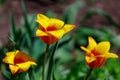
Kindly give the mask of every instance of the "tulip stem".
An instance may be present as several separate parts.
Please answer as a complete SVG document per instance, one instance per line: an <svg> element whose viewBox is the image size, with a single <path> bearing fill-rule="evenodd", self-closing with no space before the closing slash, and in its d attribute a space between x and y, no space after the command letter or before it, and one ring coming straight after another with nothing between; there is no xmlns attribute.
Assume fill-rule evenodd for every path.
<svg viewBox="0 0 120 80"><path fill-rule="evenodd" d="M90 76L93 70L93 68L90 68L90 69L85 79L85 80L89 80L88 79Z"/></svg>
<svg viewBox="0 0 120 80"><path fill-rule="evenodd" d="M48 50L49 46L49 44L47 44L45 53L44 54L43 66L42 73L42 80L44 80L45 75L44 77L45 70L45 67L47 55Z"/></svg>
<svg viewBox="0 0 120 80"><path fill-rule="evenodd" d="M53 66L54 63L54 58L55 52L58 47L58 42L56 42L56 43L51 54L48 64L48 71L47 76L47 80L51 80L51 75L55 74L54 73L53 71L54 65ZM53 78L53 80L54 80L54 79Z"/></svg>

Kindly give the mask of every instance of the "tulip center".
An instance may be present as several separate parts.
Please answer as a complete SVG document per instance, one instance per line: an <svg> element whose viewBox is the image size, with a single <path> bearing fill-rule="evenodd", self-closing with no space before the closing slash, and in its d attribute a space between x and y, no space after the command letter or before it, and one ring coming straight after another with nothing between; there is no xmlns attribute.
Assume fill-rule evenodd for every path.
<svg viewBox="0 0 120 80"><path fill-rule="evenodd" d="M26 61L22 58L15 58L14 60L14 64L22 63Z"/></svg>
<svg viewBox="0 0 120 80"><path fill-rule="evenodd" d="M52 31L57 30L57 26L56 28L54 25L52 26L47 27L47 31Z"/></svg>
<svg viewBox="0 0 120 80"><path fill-rule="evenodd" d="M99 55L99 51L98 53L94 48L92 51L91 49L91 53L95 56Z"/></svg>

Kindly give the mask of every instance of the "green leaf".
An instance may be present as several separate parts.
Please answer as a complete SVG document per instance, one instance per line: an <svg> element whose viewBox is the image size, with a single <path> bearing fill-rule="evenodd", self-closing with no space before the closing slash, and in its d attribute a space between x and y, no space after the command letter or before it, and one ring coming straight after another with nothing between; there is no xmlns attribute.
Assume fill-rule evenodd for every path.
<svg viewBox="0 0 120 80"><path fill-rule="evenodd" d="M21 72L23 73L19 73L11 76L13 77L12 80L26 80L26 72Z"/></svg>
<svg viewBox="0 0 120 80"><path fill-rule="evenodd" d="M48 11L44 14L48 17L51 18L55 17L54 18L56 17L55 13L51 11Z"/></svg>
<svg viewBox="0 0 120 80"><path fill-rule="evenodd" d="M28 72L29 78L29 80L35 80L35 73L33 68L31 67Z"/></svg>
<svg viewBox="0 0 120 80"><path fill-rule="evenodd" d="M30 33L31 29L30 31L30 27L28 19L26 10L25 5L23 0L21 0L21 6L24 19L25 22L25 26L26 30Z"/></svg>
<svg viewBox="0 0 120 80"><path fill-rule="evenodd" d="M47 74L48 72L47 76L47 80L50 80L52 75L54 74L53 70L54 64L54 55L56 50L58 46L58 42L56 42L55 47L54 45L52 53L49 59L48 66L48 70Z"/></svg>
<svg viewBox="0 0 120 80"><path fill-rule="evenodd" d="M16 41L16 33L15 28L14 17L12 12L9 13L10 19L10 38L14 41Z"/></svg>
<svg viewBox="0 0 120 80"><path fill-rule="evenodd" d="M41 41L38 37L34 42L33 45L32 51L34 51L30 54L32 54L32 58L36 59L40 58L38 57L41 56L44 52L45 48L45 44L42 42Z"/></svg>
<svg viewBox="0 0 120 80"><path fill-rule="evenodd" d="M65 9L64 14L63 12L63 17L62 18L64 22L65 20L65 23L74 23L75 20L78 12L80 9L81 8L85 5L84 4L83 0L77 0L77 1Z"/></svg>
<svg viewBox="0 0 120 80"><path fill-rule="evenodd" d="M55 78L55 75L53 75L53 80L57 80Z"/></svg>
<svg viewBox="0 0 120 80"><path fill-rule="evenodd" d="M1 67L2 73L7 80L12 80L11 73L5 69L5 65L4 67L3 63Z"/></svg>
<svg viewBox="0 0 120 80"><path fill-rule="evenodd" d="M24 2L25 1L21 0L21 6L24 19L25 23L25 30L27 31L26 35L27 33L28 39L27 37L28 47L31 47L32 45L32 41L31 36L32 32L31 31L30 26L27 15L26 9L24 3Z"/></svg>
<svg viewBox="0 0 120 80"><path fill-rule="evenodd" d="M111 43L112 41L113 46L115 46L119 47L120 45L119 41L120 43L120 35L116 35L111 38Z"/></svg>

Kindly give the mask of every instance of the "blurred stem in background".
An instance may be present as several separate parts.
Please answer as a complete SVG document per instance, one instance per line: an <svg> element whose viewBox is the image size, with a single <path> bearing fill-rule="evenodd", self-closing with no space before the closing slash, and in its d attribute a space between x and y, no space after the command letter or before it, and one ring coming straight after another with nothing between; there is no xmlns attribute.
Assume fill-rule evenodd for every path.
<svg viewBox="0 0 120 80"><path fill-rule="evenodd" d="M90 68L90 69L86 77L85 76L85 80L88 80L93 70L93 68Z"/></svg>
<svg viewBox="0 0 120 80"><path fill-rule="evenodd" d="M46 50L44 54L43 66L42 73L42 80L44 80L44 78L45 74L44 76L45 70L45 66L46 62L47 54L49 48L49 44L46 45Z"/></svg>

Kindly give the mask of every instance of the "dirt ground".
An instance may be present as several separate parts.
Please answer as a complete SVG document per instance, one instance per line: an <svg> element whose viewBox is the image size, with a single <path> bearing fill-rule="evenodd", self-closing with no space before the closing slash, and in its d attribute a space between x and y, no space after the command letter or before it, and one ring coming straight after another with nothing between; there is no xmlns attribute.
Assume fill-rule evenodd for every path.
<svg viewBox="0 0 120 80"><path fill-rule="evenodd" d="M20 5L20 0L6 0L4 4L1 6L0 7L0 41L4 44L6 43L8 39L7 38L8 35L10 30L9 17L9 11L11 10L13 12L15 19L15 25L19 25L20 24L20 20L22 15L22 13ZM54 1L57 1L55 0L24 0L27 11L29 14L36 13L44 13L49 10L53 11L54 12L59 16L61 15L66 7L75 2L75 0L65 0L67 1L63 4L62 5ZM91 8L99 8L104 10L111 15L114 20L118 23L120 24L120 0L94 0L95 2L91 5L90 6L88 0L84 0L85 2L85 6L80 10L77 18L76 19L75 25L76 24L77 26L79 22L84 15L86 11L90 9ZM100 24L107 24L107 23L103 18L96 16L94 17L89 21L88 22L87 24L97 26L95 27L100 27Z"/></svg>

